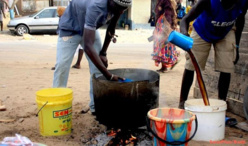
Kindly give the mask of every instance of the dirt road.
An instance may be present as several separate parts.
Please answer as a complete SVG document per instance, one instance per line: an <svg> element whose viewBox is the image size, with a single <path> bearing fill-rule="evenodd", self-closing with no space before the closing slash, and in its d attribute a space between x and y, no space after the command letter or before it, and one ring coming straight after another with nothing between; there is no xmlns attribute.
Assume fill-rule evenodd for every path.
<svg viewBox="0 0 248 146"><path fill-rule="evenodd" d="M94 137L106 130L106 127L100 124L96 121L94 116L89 113L84 114L80 114L80 111L87 108L89 100L89 72L88 63L84 55L80 69L71 69L68 83L68 87L73 90L73 125L74 129L71 135L55 137L44 137L39 134L39 127L38 118L36 117L37 109L35 98L35 94L39 89L52 87L53 73L51 69L55 64L56 52L56 45L57 35L31 35L34 37L30 40L26 40L22 37L12 36L7 32L3 32L0 36L0 99L8 110L0 112L0 119L12 119L16 121L12 122L0 122L0 141L5 137L14 136L15 133L18 133L29 138L34 142L38 142L46 144L50 146L56 145L61 146L84 145L89 145ZM117 30L116 33L119 36L116 44L111 44L108 51L109 69L124 68L141 68L153 70L160 69L154 66L154 62L151 60L152 44L146 40L152 34L152 30L135 30L131 31ZM179 98L182 77L184 66L184 52L181 50L181 62L170 72L160 74L160 82L159 107L177 107ZM234 140L239 141L244 140L248 143L248 134L235 128L231 128L227 127L225 140L230 141ZM208 142L201 142L191 141L189 145L213 145ZM103 39L105 34L105 30L99 30ZM191 89L190 94L190 98L192 98L193 92ZM73 63L75 63L77 54L76 53Z"/></svg>

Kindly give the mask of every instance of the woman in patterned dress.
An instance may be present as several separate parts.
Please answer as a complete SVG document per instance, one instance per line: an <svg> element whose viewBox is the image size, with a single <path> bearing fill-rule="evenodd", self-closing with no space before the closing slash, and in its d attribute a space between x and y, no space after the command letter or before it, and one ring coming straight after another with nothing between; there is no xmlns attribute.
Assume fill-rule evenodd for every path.
<svg viewBox="0 0 248 146"><path fill-rule="evenodd" d="M155 29L153 33L154 42L152 58L155 62L156 67L157 65L158 67L161 62L161 69L157 70L159 72L165 72L172 69L177 64L178 60L179 53L176 49L175 45L172 44L166 41L171 31L175 30L177 29L176 16L175 7L176 9L176 2L173 0L158 0L158 4L157 2L155 13L156 11L156 25Z"/></svg>

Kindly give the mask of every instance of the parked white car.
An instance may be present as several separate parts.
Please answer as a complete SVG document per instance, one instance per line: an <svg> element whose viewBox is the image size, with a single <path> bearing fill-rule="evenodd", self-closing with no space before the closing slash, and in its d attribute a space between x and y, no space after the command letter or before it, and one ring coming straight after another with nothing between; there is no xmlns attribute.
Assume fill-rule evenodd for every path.
<svg viewBox="0 0 248 146"><path fill-rule="evenodd" d="M45 8L34 14L27 16L16 18L10 20L7 26L11 32L16 33L16 34L21 36L25 33L41 32L43 33L47 32L56 33L56 31L58 26L59 18L57 14L57 7L47 7L49 8Z"/></svg>

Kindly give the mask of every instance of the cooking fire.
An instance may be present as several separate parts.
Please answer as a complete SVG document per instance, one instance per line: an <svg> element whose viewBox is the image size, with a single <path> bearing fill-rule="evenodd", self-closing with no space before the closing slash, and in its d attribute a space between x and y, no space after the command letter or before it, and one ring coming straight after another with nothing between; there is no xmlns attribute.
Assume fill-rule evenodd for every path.
<svg viewBox="0 0 248 146"><path fill-rule="evenodd" d="M137 143L138 139L134 136L131 133L131 132L125 130L117 129L118 130L111 129L109 133L106 134L109 136L113 136L113 138L108 142L107 146L112 146L127 145L137 145Z"/></svg>
<svg viewBox="0 0 248 146"><path fill-rule="evenodd" d="M145 145L152 145L152 136L150 135L149 134L146 129L134 129L130 130L124 129L109 129L111 130L107 130L104 134L97 135L96 139L99 145L100 144L106 146L128 146Z"/></svg>

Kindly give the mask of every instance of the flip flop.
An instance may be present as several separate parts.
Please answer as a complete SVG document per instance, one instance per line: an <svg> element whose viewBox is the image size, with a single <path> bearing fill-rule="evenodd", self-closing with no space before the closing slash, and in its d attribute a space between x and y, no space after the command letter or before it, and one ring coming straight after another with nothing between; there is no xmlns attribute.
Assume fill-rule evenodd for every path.
<svg viewBox="0 0 248 146"><path fill-rule="evenodd" d="M165 73L169 71L167 70L163 70L159 69L161 70L155 70L159 73Z"/></svg>
<svg viewBox="0 0 248 146"><path fill-rule="evenodd" d="M237 120L234 118L227 117L226 116L225 121L226 126L230 126L231 127L237 125Z"/></svg>
<svg viewBox="0 0 248 146"><path fill-rule="evenodd" d="M174 63L170 69L171 71L180 61L179 59L175 64Z"/></svg>
<svg viewBox="0 0 248 146"><path fill-rule="evenodd" d="M82 67L78 67L75 65L73 65L72 68L79 69Z"/></svg>

